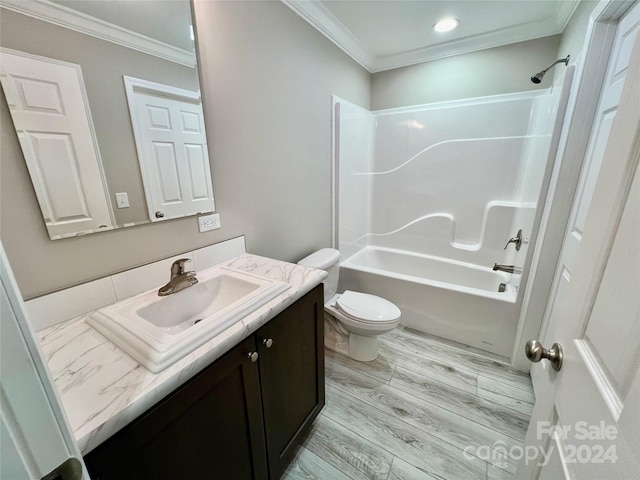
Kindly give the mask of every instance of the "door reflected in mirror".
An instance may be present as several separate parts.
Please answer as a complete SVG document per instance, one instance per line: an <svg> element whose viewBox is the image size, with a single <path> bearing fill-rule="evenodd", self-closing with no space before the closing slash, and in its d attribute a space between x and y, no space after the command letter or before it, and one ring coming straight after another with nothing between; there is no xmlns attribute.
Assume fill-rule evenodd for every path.
<svg viewBox="0 0 640 480"><path fill-rule="evenodd" d="M204 126L189 0L92 2L33 0L2 0L0 7L2 62L2 85L50 238L57 239L212 211L214 207L211 177ZM173 134L162 136L150 122L147 129L146 146L136 138L135 117L127 98L125 76L150 84L160 84L189 96L189 109L183 115L177 103L163 113L172 123ZM155 174L145 178L145 169L138 160L146 164L154 164ZM164 105L154 110L156 120L162 118ZM186 164L193 166L189 178L183 178ZM143 151L152 152L145 158L139 157Z"/></svg>

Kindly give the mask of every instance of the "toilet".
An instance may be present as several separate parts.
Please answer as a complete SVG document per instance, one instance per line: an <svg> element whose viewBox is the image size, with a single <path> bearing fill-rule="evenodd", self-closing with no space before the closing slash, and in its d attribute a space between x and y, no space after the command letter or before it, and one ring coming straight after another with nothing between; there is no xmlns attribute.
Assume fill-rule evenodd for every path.
<svg viewBox="0 0 640 480"><path fill-rule="evenodd" d="M338 352L359 361L371 361L378 357L378 335L389 332L399 325L401 311L395 304L383 298L373 295L347 290L341 294L337 294L340 252L332 248L325 248L315 252L299 261L298 265L324 270L329 273L324 283L324 301L325 347Z"/></svg>

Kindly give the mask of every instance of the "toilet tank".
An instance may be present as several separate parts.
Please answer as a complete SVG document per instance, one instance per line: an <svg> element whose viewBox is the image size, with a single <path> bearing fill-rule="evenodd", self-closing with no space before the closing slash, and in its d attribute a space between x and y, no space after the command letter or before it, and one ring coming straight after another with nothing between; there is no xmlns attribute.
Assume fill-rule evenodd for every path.
<svg viewBox="0 0 640 480"><path fill-rule="evenodd" d="M324 281L324 299L326 303L337 291L339 276L339 265L340 253L338 250L331 248L323 248L313 253L299 261L298 264L303 266L328 271L328 276Z"/></svg>

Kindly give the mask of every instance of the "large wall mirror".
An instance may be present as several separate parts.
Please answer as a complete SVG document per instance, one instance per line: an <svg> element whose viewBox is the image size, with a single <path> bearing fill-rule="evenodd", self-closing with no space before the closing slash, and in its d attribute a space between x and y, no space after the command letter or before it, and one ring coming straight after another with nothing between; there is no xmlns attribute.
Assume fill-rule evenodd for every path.
<svg viewBox="0 0 640 480"><path fill-rule="evenodd" d="M0 0L0 34L2 86L50 237L56 239L214 211L213 194L201 100L190 1L186 0L122 0L116 1L38 0Z"/></svg>

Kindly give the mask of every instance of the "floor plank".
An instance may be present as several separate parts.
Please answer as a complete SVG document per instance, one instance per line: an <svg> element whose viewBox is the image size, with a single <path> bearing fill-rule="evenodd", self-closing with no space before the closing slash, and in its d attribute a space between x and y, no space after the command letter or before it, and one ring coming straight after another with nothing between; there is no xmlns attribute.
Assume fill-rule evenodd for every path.
<svg viewBox="0 0 640 480"><path fill-rule="evenodd" d="M304 447L300 447L287 469L283 474L281 480L343 480L347 477L344 473L309 450Z"/></svg>
<svg viewBox="0 0 640 480"><path fill-rule="evenodd" d="M462 454L465 448L472 453L482 452L485 447L497 444L500 447L509 449L515 446L519 446L520 442L495 430L471 421L464 417L439 406L374 379L367 377L340 365L333 364L333 360L327 360L327 384L340 390L368 404L381 410L386 414L415 427L459 449ZM515 472L516 462L507 462L507 470Z"/></svg>
<svg viewBox="0 0 640 480"><path fill-rule="evenodd" d="M496 448L502 451L522 445L534 400L530 377L513 369L501 357L482 354L477 350L406 328L400 328L380 337L380 355L374 362L359 362L337 353L326 350L326 383L327 403L284 476L285 480L309 479L380 480L512 480L517 467L516 459L487 459Z"/></svg>
<svg viewBox="0 0 640 480"><path fill-rule="evenodd" d="M352 369L361 373L383 381L387 383L390 381L394 371L394 367L384 353L380 354L374 361L368 362L360 362L330 350L325 350L325 357L344 366Z"/></svg>
<svg viewBox="0 0 640 480"><path fill-rule="evenodd" d="M394 346L399 349L418 355L437 360L445 359L451 365L489 378L493 378L516 388L532 391L531 383L529 375L519 371L503 363L457 347L442 343L434 337L413 334L408 328L402 331L393 331L380 338L381 343Z"/></svg>
<svg viewBox="0 0 640 480"><path fill-rule="evenodd" d="M433 340L444 346L446 346L484 357L495 361L504 365L510 365L509 358L489 352L488 351L462 344L458 342L439 337L408 327L404 327L402 330L396 329L396 331L402 331L413 336Z"/></svg>
<svg viewBox="0 0 640 480"><path fill-rule="evenodd" d="M411 353L385 343L381 343L379 350L382 355L395 367L401 367L418 372L423 372L430 377L444 383L463 391L474 394L477 392L478 375L475 373L450 364L446 360L440 359L436 360L428 357Z"/></svg>
<svg viewBox="0 0 640 480"><path fill-rule="evenodd" d="M381 411L327 384L328 401L323 414L364 438L375 438L377 443L395 456L399 457L428 473L445 478L478 480L486 478L486 462L476 458L466 458L461 450L445 443L433 436L385 414Z"/></svg>
<svg viewBox="0 0 640 480"><path fill-rule="evenodd" d="M504 395L521 401L526 403L535 404L535 398L532 388L531 390L527 390L515 387L507 383L505 383L495 378L487 377L483 375L478 375L478 390L485 390Z"/></svg>
<svg viewBox="0 0 640 480"><path fill-rule="evenodd" d="M424 472L418 468L395 456L388 480L438 480L437 477L434 477Z"/></svg>
<svg viewBox="0 0 640 480"><path fill-rule="evenodd" d="M427 377L402 368L397 367L390 385L407 392L416 392L425 400L435 404L472 421L485 425L518 441L523 441L528 427L529 416L527 415L467 393L455 390L448 386Z"/></svg>
<svg viewBox="0 0 640 480"><path fill-rule="evenodd" d="M350 431L345 427L326 417L322 412L315 421L311 431L303 443L303 446L344 473L345 477L357 480L363 479L386 480L390 471L393 455L374 443Z"/></svg>
<svg viewBox="0 0 640 480"><path fill-rule="evenodd" d="M530 416L533 409L534 399L533 392L529 392L498 381L496 379L478 376L478 386L477 395L482 398L499 404Z"/></svg>

